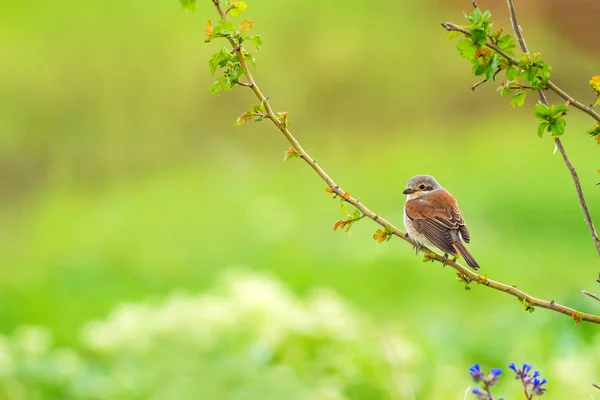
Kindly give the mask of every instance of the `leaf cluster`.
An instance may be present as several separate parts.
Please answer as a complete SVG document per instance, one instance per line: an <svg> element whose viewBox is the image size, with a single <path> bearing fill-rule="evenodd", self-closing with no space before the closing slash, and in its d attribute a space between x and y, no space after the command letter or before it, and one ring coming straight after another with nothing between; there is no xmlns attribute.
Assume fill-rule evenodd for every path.
<svg viewBox="0 0 600 400"><path fill-rule="evenodd" d="M528 91L544 90L547 86L551 71L551 67L540 59L541 53L529 54L524 54L518 62L513 59L516 42L512 35L504 33L502 29L494 31L489 9L483 12L476 7L471 14L464 14L469 24L462 27L470 33L467 34L457 31L449 32L448 39L463 35L463 39L456 44L461 57L472 63L472 71L475 76L482 76L485 80L494 79L500 72L504 71L507 80L501 83L498 89L502 97L512 94L511 107L523 107ZM499 49L497 52L492 47Z"/></svg>
<svg viewBox="0 0 600 400"><path fill-rule="evenodd" d="M566 120L562 117L568 113L568 106L563 104L557 105L553 105L549 107L541 103L536 103L534 116L542 121L538 127L537 133L539 137L542 137L544 130L546 130L553 135L559 136L563 134L566 126Z"/></svg>

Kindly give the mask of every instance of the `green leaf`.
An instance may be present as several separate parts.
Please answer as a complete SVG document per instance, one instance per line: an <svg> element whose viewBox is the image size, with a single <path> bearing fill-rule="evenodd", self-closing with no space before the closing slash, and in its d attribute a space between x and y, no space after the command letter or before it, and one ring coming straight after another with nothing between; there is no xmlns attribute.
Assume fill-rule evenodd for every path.
<svg viewBox="0 0 600 400"><path fill-rule="evenodd" d="M232 22L220 20L213 28L213 35L218 36L227 37L231 37L235 35L236 34L236 30Z"/></svg>
<svg viewBox="0 0 600 400"><path fill-rule="evenodd" d="M391 235L392 233L393 235L393 231L391 225L386 225L385 228L385 232L386 232Z"/></svg>
<svg viewBox="0 0 600 400"><path fill-rule="evenodd" d="M226 66L228 62L235 60L234 56L231 51L225 49L221 49L221 50L213 54L213 56L209 60L209 70L211 74L215 73L217 69L222 68Z"/></svg>
<svg viewBox="0 0 600 400"><path fill-rule="evenodd" d="M547 122L541 122L538 127L537 133L540 138L543 136L543 133L545 129L549 126L549 123Z"/></svg>
<svg viewBox="0 0 600 400"><path fill-rule="evenodd" d="M539 119L543 120L547 120L550 115L550 110L545 104L541 103L536 103L535 108L534 115Z"/></svg>
<svg viewBox="0 0 600 400"><path fill-rule="evenodd" d="M447 34L446 38L449 40L450 40L461 35L462 33L458 31L451 31Z"/></svg>
<svg viewBox="0 0 600 400"><path fill-rule="evenodd" d="M475 54L477 50L477 48L473 42L471 40L467 39L461 39L457 44L457 49L459 50L461 57L465 59L470 61L474 61L475 59Z"/></svg>
<svg viewBox="0 0 600 400"><path fill-rule="evenodd" d="M502 97L504 97L511 94L511 82L506 82L502 84L498 89L500 92Z"/></svg>
<svg viewBox="0 0 600 400"><path fill-rule="evenodd" d="M565 130L566 122L565 118L559 117L558 117L550 127L551 128L551 132L558 136L563 135Z"/></svg>
<svg viewBox="0 0 600 400"><path fill-rule="evenodd" d="M476 45L482 46L486 44L487 42L487 35L485 30L481 29L475 29L471 31L471 36L473 43L478 44Z"/></svg>
<svg viewBox="0 0 600 400"><path fill-rule="evenodd" d="M563 104L558 104L560 105L555 105L551 106L550 110L550 114L554 117L557 117L566 114L568 111L568 106Z"/></svg>
<svg viewBox="0 0 600 400"><path fill-rule="evenodd" d="M195 11L196 7L196 0L179 0L179 1L181 5L184 10L192 12Z"/></svg>
<svg viewBox="0 0 600 400"><path fill-rule="evenodd" d="M261 46L263 42L261 37L259 36L261 35L256 35L252 36L246 36L245 39L252 43L256 48L257 51L259 51Z"/></svg>
<svg viewBox="0 0 600 400"><path fill-rule="evenodd" d="M590 136L595 136L600 134L600 123L596 123L596 125L589 130L588 129L587 134L592 135Z"/></svg>
<svg viewBox="0 0 600 400"><path fill-rule="evenodd" d="M225 85L227 85L227 78L223 77L218 77L215 82L211 85L210 89L210 93L218 96L225 88Z"/></svg>
<svg viewBox="0 0 600 400"><path fill-rule="evenodd" d="M514 95L510 103L511 107L522 107L524 104L527 92L526 94L525 90L520 92Z"/></svg>
<svg viewBox="0 0 600 400"><path fill-rule="evenodd" d="M248 7L246 3L242 1L237 1L233 0L229 10L229 14L234 17L236 17L247 10Z"/></svg>
<svg viewBox="0 0 600 400"><path fill-rule="evenodd" d="M511 65L506 71L506 75L509 80L513 80L517 78L518 77L520 73L520 69L514 65Z"/></svg>
<svg viewBox="0 0 600 400"><path fill-rule="evenodd" d="M500 36L497 41L497 43L498 47L506 52L510 55L513 55L512 49L516 47L516 42L512 36L508 34L507 34Z"/></svg>
<svg viewBox="0 0 600 400"><path fill-rule="evenodd" d="M243 58L247 61L249 61L253 65L255 69L258 69L255 57L254 57L249 53L244 50L242 52L243 54Z"/></svg>

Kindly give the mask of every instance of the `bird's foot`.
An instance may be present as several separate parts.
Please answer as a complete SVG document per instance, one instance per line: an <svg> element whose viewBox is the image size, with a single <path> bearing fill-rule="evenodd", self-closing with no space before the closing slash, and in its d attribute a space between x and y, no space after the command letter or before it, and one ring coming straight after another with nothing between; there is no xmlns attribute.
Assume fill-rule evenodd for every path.
<svg viewBox="0 0 600 400"><path fill-rule="evenodd" d="M423 246L424 245L419 244L415 242L417 244L413 245L413 249L415 250L415 254L418 255Z"/></svg>
<svg viewBox="0 0 600 400"><path fill-rule="evenodd" d="M447 265L448 257L448 253L444 253L444 254L442 258L442 267L445 267Z"/></svg>

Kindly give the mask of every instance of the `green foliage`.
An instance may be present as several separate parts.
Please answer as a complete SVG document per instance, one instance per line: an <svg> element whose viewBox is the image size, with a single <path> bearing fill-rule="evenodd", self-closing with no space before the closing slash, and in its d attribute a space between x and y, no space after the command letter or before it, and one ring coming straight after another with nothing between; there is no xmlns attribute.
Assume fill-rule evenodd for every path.
<svg viewBox="0 0 600 400"><path fill-rule="evenodd" d="M589 130L586 132L600 144L600 123L596 123L594 127L593 127Z"/></svg>
<svg viewBox="0 0 600 400"><path fill-rule="evenodd" d="M179 0L180 3L183 9L184 9L191 12L195 11L196 7L196 0Z"/></svg>
<svg viewBox="0 0 600 400"><path fill-rule="evenodd" d="M481 76L488 80L496 77L499 72L504 71L508 80L501 83L497 90L503 98L512 94L510 103L511 107L523 107L528 91L538 91L546 89L549 81L552 67L541 60L541 53L523 54L518 61L513 59L514 54L513 50L516 46L516 42L512 35L503 33L504 30L492 31L493 24L490 11L483 12L476 6L471 14L464 14L470 24L464 27L468 32L457 44L457 48L461 57L472 63L472 71L475 76ZM562 117L568 110L567 106L553 106L547 110L541 109L539 103L536 107L536 117L543 120L538 127L538 136L542 137L544 129L556 136L564 134L566 120ZM459 36L450 31L449 39ZM500 49L498 53L493 49L494 45Z"/></svg>
<svg viewBox="0 0 600 400"><path fill-rule="evenodd" d="M375 323L358 312L333 292L326 290L313 291L307 298L297 298L283 285L266 275L231 271L223 275L217 287L201 295L174 294L158 302L122 304L105 319L88 322L80 331L80 342L76 347L60 348L53 346L51 334L43 328L33 327L22 328L12 337L0 336L0 398L16 400L193 399L201 392L202 398L240 400L259 397L273 399L314 400L388 399L391 385L389 370L409 371L416 366L412 345L398 335L386 334L387 339L402 356L401 361L389 365L381 348L381 333Z"/></svg>
<svg viewBox="0 0 600 400"><path fill-rule="evenodd" d="M339 228L347 233L353 225L355 223L363 218L365 216L356 208L351 215L348 211L345 203L343 202L345 197L346 198L350 196L347 193L342 199L341 209L346 218L341 220L336 221L333 227L334 231Z"/></svg>
<svg viewBox="0 0 600 400"><path fill-rule="evenodd" d="M232 0L230 4L227 9L230 16L236 17L247 10L248 6L245 2L241 1Z"/></svg>
<svg viewBox="0 0 600 400"><path fill-rule="evenodd" d="M558 136L564 134L566 123L566 121L563 117L569 110L567 105L560 104L549 107L541 103L536 103L534 116L542 121L538 126L537 134L541 138L545 129L552 134Z"/></svg>
<svg viewBox="0 0 600 400"><path fill-rule="evenodd" d="M540 60L541 53L535 53L533 54L523 54L518 63L517 66L523 70L522 76L524 77L531 86L531 89L536 91L545 89L551 74L551 66Z"/></svg>
<svg viewBox="0 0 600 400"><path fill-rule="evenodd" d="M524 103L527 93L526 91L521 91L514 95L510 102L511 107L521 107L525 104Z"/></svg>
<svg viewBox="0 0 600 400"><path fill-rule="evenodd" d="M210 93L218 95L223 91L229 91L237 85L243 84L240 80L245 73L246 63L251 63L256 70L257 66L255 57L242 46L245 41L253 44L258 51L262 43L262 38L258 35L247 35L247 33L252 27L252 21L249 19L245 19L240 22L238 29L231 21L224 20L220 20L213 26L211 22L207 20L206 27L206 37L205 42L210 42L221 37L227 39L232 47L230 50L222 49L214 54L209 61L209 68L212 75L219 69L223 69L223 75L216 78L210 89ZM222 4L226 9L226 14L235 17L248 9L246 3L234 0L230 3L223 2Z"/></svg>
<svg viewBox="0 0 600 400"><path fill-rule="evenodd" d="M250 109L245 112L235 121L234 126L240 126L249 120L254 118L255 122L259 122L263 120L263 119L267 117L266 111L263 103L254 105L250 104Z"/></svg>

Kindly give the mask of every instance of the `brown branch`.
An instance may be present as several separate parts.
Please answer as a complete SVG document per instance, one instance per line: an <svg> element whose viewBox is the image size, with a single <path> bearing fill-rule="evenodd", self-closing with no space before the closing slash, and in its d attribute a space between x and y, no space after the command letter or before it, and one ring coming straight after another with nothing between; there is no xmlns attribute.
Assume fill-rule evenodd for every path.
<svg viewBox="0 0 600 400"><path fill-rule="evenodd" d="M284 123L279 120L273 110L268 98L264 96L247 66L240 47L233 38L228 38L230 43L236 54L238 60L244 69L247 80L250 84L250 88L264 107L266 115L291 144L305 162L316 172L332 191L342 199L356 208L365 216L392 232L392 234L415 246L415 244L408 235L368 208L359 200L355 198L338 186L303 148ZM554 302L536 298L518 289L513 285L508 285L489 279L485 276L477 273L453 260L447 259L423 246L416 246L431 259L449 266L456 270L461 275L471 281L508 294L517 298L528 307L534 306L551 310L573 317L577 322L584 321L600 324L600 316L581 312ZM217 0L212 0L218 11L221 19L225 20L226 16Z"/></svg>
<svg viewBox="0 0 600 400"><path fill-rule="evenodd" d="M553 135L552 137L570 173L575 186L580 205L584 216L585 221L588 227L598 254L600 255L600 240L593 222L583 193L578 175L573 165L570 160L562 143L558 136ZM596 121L600 122L600 114L596 113L593 109L577 101L557 86L552 82L548 80L547 88L553 91L572 105L593 117ZM511 23L516 36L523 52L529 54L521 29L517 22L514 6L512 0L507 0L511 17ZM518 60L509 55L490 40L485 45L494 50L512 64L518 64ZM468 36L472 36L469 31L455 24L449 22L441 24L445 29L451 31L458 31ZM547 106L549 105L544 93L541 89L538 93L541 102Z"/></svg>

